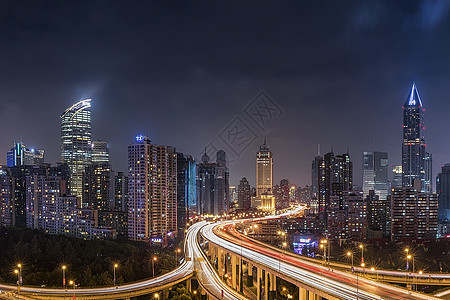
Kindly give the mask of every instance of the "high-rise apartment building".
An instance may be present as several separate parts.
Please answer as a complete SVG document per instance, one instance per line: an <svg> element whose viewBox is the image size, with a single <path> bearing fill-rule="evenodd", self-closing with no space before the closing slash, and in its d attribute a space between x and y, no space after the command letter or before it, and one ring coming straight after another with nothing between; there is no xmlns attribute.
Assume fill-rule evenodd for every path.
<svg viewBox="0 0 450 300"><path fill-rule="evenodd" d="M92 162L95 163L101 164L102 163L109 163L109 148L107 144L107 142L99 141L93 141L91 146L92 148L92 155L91 153L92 158Z"/></svg>
<svg viewBox="0 0 450 300"><path fill-rule="evenodd" d="M7 152L7 167L19 166L26 165L38 165L44 163L44 150L35 149L31 148L31 149L27 148L24 144L20 143L15 143L13 148Z"/></svg>
<svg viewBox="0 0 450 300"><path fill-rule="evenodd" d="M388 153L384 152L363 152L363 191L365 196L367 196L370 190L374 190L376 195L379 195L380 200L385 200L389 192L388 173Z"/></svg>
<svg viewBox="0 0 450 300"><path fill-rule="evenodd" d="M83 199L82 208L89 208L104 211L113 210L114 200L114 172L109 163L94 163L87 166L83 175Z"/></svg>
<svg viewBox="0 0 450 300"><path fill-rule="evenodd" d="M410 239L432 239L436 238L438 227L438 195L433 193L424 193L420 192L422 184L421 179L416 179L414 187L392 188L391 199L391 239L395 240Z"/></svg>
<svg viewBox="0 0 450 300"><path fill-rule="evenodd" d="M271 192L273 185L273 155L265 141L265 139L263 145L261 145L259 150L256 155L256 190L257 192L256 197L259 198L264 193Z"/></svg>
<svg viewBox="0 0 450 300"><path fill-rule="evenodd" d="M432 167L432 157L426 150L426 145L423 133L425 128L423 115L425 110L423 106L415 83L413 83L410 93L403 107L403 133L402 156L402 173L403 171L402 184L403 187L412 187L415 179L419 179L421 182L421 190L424 192L432 192L432 182L431 177Z"/></svg>
<svg viewBox="0 0 450 300"><path fill-rule="evenodd" d="M245 210L249 210L251 207L251 188L249 183L247 179L244 177L239 181L238 190L238 207L241 209Z"/></svg>
<svg viewBox="0 0 450 300"><path fill-rule="evenodd" d="M82 199L83 193L83 173L92 160L91 126L91 99L86 99L76 103L65 110L61 117L61 161L69 166L71 173L71 179L69 183L72 194Z"/></svg>
<svg viewBox="0 0 450 300"><path fill-rule="evenodd" d="M148 137L140 135L136 137L136 142L128 146L128 162L129 166L128 193L128 237L133 240L144 240L156 243L166 243L168 237L176 230L177 188L177 161L175 149L173 147L153 145Z"/></svg>
<svg viewBox="0 0 450 300"><path fill-rule="evenodd" d="M436 191L438 194L438 218L440 222L450 222L450 164L446 163L442 168L441 172L437 175L436 182Z"/></svg>

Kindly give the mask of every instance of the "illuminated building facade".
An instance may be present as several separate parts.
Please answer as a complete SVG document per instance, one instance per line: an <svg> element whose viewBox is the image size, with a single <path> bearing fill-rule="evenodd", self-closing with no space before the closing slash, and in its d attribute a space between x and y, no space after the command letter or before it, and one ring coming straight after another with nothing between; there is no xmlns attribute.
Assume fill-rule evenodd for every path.
<svg viewBox="0 0 450 300"><path fill-rule="evenodd" d="M272 190L273 186L273 155L264 139L264 144L260 146L260 150L257 152L256 157L256 197L259 198L261 197L262 193L266 193Z"/></svg>
<svg viewBox="0 0 450 300"><path fill-rule="evenodd" d="M92 148L92 162L95 163L109 163L109 148L107 144L107 142L99 141L93 141L91 146Z"/></svg>
<svg viewBox="0 0 450 300"><path fill-rule="evenodd" d="M114 202L114 172L109 163L94 163L87 166L83 175L83 208L89 208L104 211L112 210Z"/></svg>
<svg viewBox="0 0 450 300"><path fill-rule="evenodd" d="M92 159L91 126L91 99L86 99L76 103L67 109L65 111L61 116L61 161L69 166L71 173L70 187L73 195L79 197L82 201L83 191L83 173L86 167L91 163Z"/></svg>
<svg viewBox="0 0 450 300"><path fill-rule="evenodd" d="M415 187L392 188L391 197L391 239L395 240L426 239L432 239L436 238L438 229L438 195L433 193L424 193L420 192L422 182L416 178Z"/></svg>
<svg viewBox="0 0 450 300"><path fill-rule="evenodd" d="M363 191L365 196L368 195L370 190L374 190L376 195L379 195L380 200L385 200L389 192L388 173L388 153L384 152L363 152Z"/></svg>
<svg viewBox="0 0 450 300"><path fill-rule="evenodd" d="M402 184L403 187L412 187L415 179L419 179L421 182L421 190L424 192L432 192L432 182L431 178L432 166L432 155L426 152L426 145L423 133L425 128L423 116L425 109L424 109L415 83L413 83L410 93L403 107L403 134L402 157L402 173L403 171Z"/></svg>
<svg viewBox="0 0 450 300"><path fill-rule="evenodd" d="M210 162L209 156L205 153L202 157L202 163L197 165L197 213L201 214L216 215L223 215L228 211L229 199L229 171L226 165L225 152L221 150L219 150L216 155L216 162Z"/></svg>
<svg viewBox="0 0 450 300"><path fill-rule="evenodd" d="M181 153L177 153L177 225L179 233L184 232L189 216L189 211L194 208L195 211L196 195L196 164L194 159L192 156Z"/></svg>
<svg viewBox="0 0 450 300"><path fill-rule="evenodd" d="M15 143L13 148L7 152L7 166L9 167L25 165L38 165L44 163L44 150L35 149L31 148L31 150L21 143Z"/></svg>
<svg viewBox="0 0 450 300"><path fill-rule="evenodd" d="M167 240L177 228L177 159L174 147L153 145L148 137L140 135L136 137L136 142L128 146L128 162L129 166L128 187L128 237L133 240L142 240L154 243L165 243Z"/></svg>

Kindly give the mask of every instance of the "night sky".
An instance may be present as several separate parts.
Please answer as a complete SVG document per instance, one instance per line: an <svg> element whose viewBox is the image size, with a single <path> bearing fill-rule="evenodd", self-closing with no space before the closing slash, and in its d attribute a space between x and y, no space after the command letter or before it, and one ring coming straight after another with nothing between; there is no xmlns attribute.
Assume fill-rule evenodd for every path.
<svg viewBox="0 0 450 300"><path fill-rule="evenodd" d="M323 154L333 148L335 153L349 152L354 164L355 183L361 184L362 151L388 151L391 164L400 164L402 135L402 107L415 80L425 108L426 140L434 159L434 174L445 163L450 161L450 98L450 1L263 1L4 1L0 2L0 164L6 164L6 152L20 138L27 146L45 149L47 162L59 162L60 136L60 114L75 101L92 97L93 138L106 141L110 144L111 160L115 171L126 171L127 147L138 133L147 134L155 144L173 145L180 151L197 156L205 146L212 144L227 151L230 159L231 185L244 176L255 184L255 153L265 137L274 155L275 182L285 177L302 186L311 183L311 161L317 153L318 143ZM261 125L248 111L258 106L258 95L269 95L264 101L277 108ZM233 141L233 149L226 143L227 133L237 124L251 134Z"/></svg>

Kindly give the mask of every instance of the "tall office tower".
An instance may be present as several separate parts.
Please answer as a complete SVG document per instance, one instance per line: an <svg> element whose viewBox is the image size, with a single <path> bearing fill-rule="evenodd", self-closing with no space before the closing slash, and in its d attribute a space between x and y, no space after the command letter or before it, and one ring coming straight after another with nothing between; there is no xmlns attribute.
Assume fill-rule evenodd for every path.
<svg viewBox="0 0 450 300"><path fill-rule="evenodd" d="M438 174L436 180L436 191L438 194L438 216L439 222L446 222L450 221L450 164L446 163L442 168L441 173Z"/></svg>
<svg viewBox="0 0 450 300"><path fill-rule="evenodd" d="M393 188L391 198L391 239L395 240L408 239L436 239L438 223L438 195L433 193L420 193L422 183L420 179L416 179L413 187Z"/></svg>
<svg viewBox="0 0 450 300"><path fill-rule="evenodd" d="M91 144L91 99L85 99L67 108L61 116L61 161L69 166L71 173L71 179L69 183L72 194L78 197L82 200L83 190L83 173L86 167L91 163L92 159L91 155L92 151Z"/></svg>
<svg viewBox="0 0 450 300"><path fill-rule="evenodd" d="M92 149L92 162L95 163L109 163L109 148L107 144L107 142L99 141L93 141L91 145Z"/></svg>
<svg viewBox="0 0 450 300"><path fill-rule="evenodd" d="M273 187L273 155L266 143L265 139L263 145L261 145L259 150L256 155L256 186L257 192L256 197L260 198L261 194L266 192L270 192Z"/></svg>
<svg viewBox="0 0 450 300"><path fill-rule="evenodd" d="M128 195L128 176L124 175L124 173L122 172L118 172L116 176L114 178L114 201L112 209L115 211L120 211L125 212L127 211Z"/></svg>
<svg viewBox="0 0 450 300"><path fill-rule="evenodd" d="M0 227L9 227L13 226L14 222L14 205L12 197L13 183L13 179L11 176L10 171L6 168L0 166Z"/></svg>
<svg viewBox="0 0 450 300"><path fill-rule="evenodd" d="M131 240L146 240L155 243L166 243L168 237L176 230L177 180L177 168L176 153L173 147L153 145L148 137L140 135L136 137L136 142L128 146L129 178L128 185L129 189L128 196L128 235Z"/></svg>
<svg viewBox="0 0 450 300"><path fill-rule="evenodd" d="M329 152L324 155L324 157L316 157L313 162L312 167L313 179L317 181L312 181L313 193L313 197L317 198L319 209L319 213L326 213L327 207L330 203L330 196L341 196L343 191L348 191L353 189L353 166L348 153L335 156L333 152ZM313 192L316 188L317 192Z"/></svg>
<svg viewBox="0 0 450 300"><path fill-rule="evenodd" d="M389 192L388 173L388 153L384 152L363 152L363 191L365 196L368 195L370 190L374 190L375 194L379 195L381 200L385 200Z"/></svg>
<svg viewBox="0 0 450 300"><path fill-rule="evenodd" d="M96 209L102 211L112 210L114 202L114 172L109 163L94 163L87 166L83 175L83 200L82 207L85 208Z"/></svg>
<svg viewBox="0 0 450 300"><path fill-rule="evenodd" d="M229 201L229 171L227 166L226 168L226 160L224 161L224 151L218 151L217 156L216 163L210 162L209 156L205 153L202 158L202 163L197 165L197 212L200 214L206 214L221 215L227 212Z"/></svg>
<svg viewBox="0 0 450 300"><path fill-rule="evenodd" d="M402 187L402 179L403 177L402 166L394 166L393 169L393 179L391 184L391 188L400 187Z"/></svg>
<svg viewBox="0 0 450 300"><path fill-rule="evenodd" d="M239 181L238 190L238 207L244 210L249 210L251 207L251 190L250 185L247 179L244 177Z"/></svg>
<svg viewBox="0 0 450 300"><path fill-rule="evenodd" d="M275 197L276 205L275 203L276 209L282 209L287 208L289 207L290 191L290 187L289 180L285 179L282 179L279 185L276 185L273 189L273 193Z"/></svg>
<svg viewBox="0 0 450 300"><path fill-rule="evenodd" d="M421 190L424 192L432 192L431 179L431 162L432 164L431 155L426 152L426 146L423 133L424 129L425 129L423 115L424 109L415 83L413 83L410 93L403 107L403 133L402 156L402 173L403 171L402 184L403 187L412 187L415 179L421 180Z"/></svg>
<svg viewBox="0 0 450 300"><path fill-rule="evenodd" d="M27 148L24 144L20 143L15 143L13 148L7 152L7 167L19 166L24 165L38 165L44 163L44 150L35 149L31 148L31 149Z"/></svg>
<svg viewBox="0 0 450 300"><path fill-rule="evenodd" d="M181 153L177 153L177 225L179 233L183 233L186 227L186 225L189 219L189 211L195 206L196 196L196 164L194 159L192 156Z"/></svg>

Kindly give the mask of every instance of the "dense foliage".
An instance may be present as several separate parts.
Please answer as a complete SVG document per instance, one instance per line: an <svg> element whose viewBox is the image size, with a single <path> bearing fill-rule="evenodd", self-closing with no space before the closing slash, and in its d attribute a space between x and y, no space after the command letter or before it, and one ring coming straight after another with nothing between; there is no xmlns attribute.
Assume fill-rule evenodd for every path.
<svg viewBox="0 0 450 300"><path fill-rule="evenodd" d="M72 279L81 287L89 287L113 285L113 274L114 264L118 264L116 271L116 279L117 285L152 277L152 257L156 255L157 259L155 266L155 276L167 272L175 268L174 252L173 248L162 249L154 248L143 242L134 242L127 240L108 241L98 240L88 241L70 237L49 235L37 230L6 228L0 228L0 282L12 284L16 283L17 278L13 271L18 263L22 263L23 284L33 286L62 287L62 266L67 265L66 276L67 282Z"/></svg>

